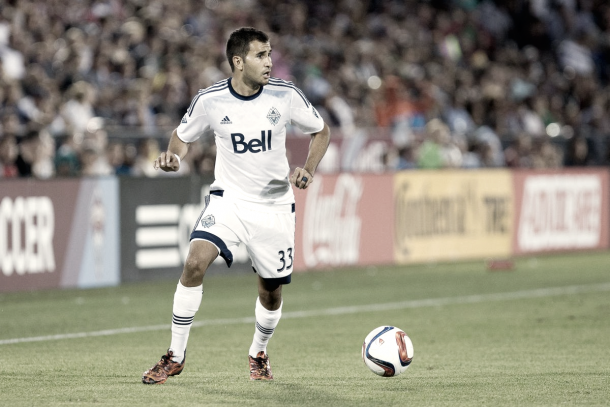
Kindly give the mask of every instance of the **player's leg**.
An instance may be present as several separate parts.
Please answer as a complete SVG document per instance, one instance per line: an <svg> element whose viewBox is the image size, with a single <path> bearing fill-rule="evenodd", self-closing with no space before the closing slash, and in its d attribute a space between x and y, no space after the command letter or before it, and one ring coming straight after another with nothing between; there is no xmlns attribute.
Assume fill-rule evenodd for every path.
<svg viewBox="0 0 610 407"><path fill-rule="evenodd" d="M219 254L217 247L208 241L202 240L192 240L184 267L174 295L171 331L171 341L170 348L157 364L143 374L142 381L146 384L162 384L171 376L179 375L184 370L186 347L191 327L196 313L199 309L203 295L202 283L206 270Z"/></svg>
<svg viewBox="0 0 610 407"><path fill-rule="evenodd" d="M231 206L222 202L222 197L212 196L206 202L206 207L199 218L191 234L191 241L187 258L174 295L172 323L172 334L170 347L167 352L157 364L143 374L142 381L147 384L160 384L165 382L169 376L177 375L183 370L187 343L194 317L200 306L203 292L202 283L206 271L209 266L219 255L223 257L229 267L232 262L232 253L227 247L238 243L239 239L234 232L235 224L230 222L235 217Z"/></svg>
<svg viewBox="0 0 610 407"><path fill-rule="evenodd" d="M255 310L255 330L252 343L249 350L250 380L272 380L273 378L267 352L267 345L272 336L281 317L282 299L282 285L278 283L275 279L265 279L260 276L258 278L258 291L259 295L256 301Z"/></svg>
<svg viewBox="0 0 610 407"><path fill-rule="evenodd" d="M265 219L257 230L257 238L249 242L248 249L254 268L258 275L258 297L256 301L255 312L256 321L252 343L249 350L250 372L251 380L273 380L267 352L267 346L281 318L283 300L282 295L282 286L290 283L294 256L294 229L295 221L294 214L288 206L288 212L271 213L258 216Z"/></svg>
<svg viewBox="0 0 610 407"><path fill-rule="evenodd" d="M201 303L203 291L203 278L208 267L215 259L218 255L218 248L208 241L202 240L193 240L190 245L188 254L181 277L178 283L174 296L171 333L172 331L170 350L172 353L172 358L175 362L182 363L185 355L186 347L191 327L196 313L199 309Z"/></svg>
<svg viewBox="0 0 610 407"><path fill-rule="evenodd" d="M267 345L281 317L282 299L281 293L282 285L272 280L266 280L259 276L258 291L259 295L256 301L255 310L256 323L253 341L249 350L250 356L256 357L261 352L266 353Z"/></svg>

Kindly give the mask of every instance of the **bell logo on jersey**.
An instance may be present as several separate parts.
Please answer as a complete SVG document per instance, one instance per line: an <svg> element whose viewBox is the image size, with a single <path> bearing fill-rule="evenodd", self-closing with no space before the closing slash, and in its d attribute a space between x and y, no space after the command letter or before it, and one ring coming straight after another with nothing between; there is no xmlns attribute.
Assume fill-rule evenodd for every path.
<svg viewBox="0 0 610 407"><path fill-rule="evenodd" d="M255 153L264 152L272 149L271 140L272 134L272 130L262 130L260 139L253 139L248 142L245 142L245 136L240 133L231 133L231 138L234 151L235 154L243 154L247 152Z"/></svg>

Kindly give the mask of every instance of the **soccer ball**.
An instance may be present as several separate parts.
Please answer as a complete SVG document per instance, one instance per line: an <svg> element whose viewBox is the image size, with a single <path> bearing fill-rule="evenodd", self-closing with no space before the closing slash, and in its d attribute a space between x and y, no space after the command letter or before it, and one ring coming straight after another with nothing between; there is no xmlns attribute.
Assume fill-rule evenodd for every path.
<svg viewBox="0 0 610 407"><path fill-rule="evenodd" d="M367 367L373 372L378 375L386 377L396 376L404 372L408 367L412 361L414 352L412 341L403 330L392 326L380 326L369 333L366 337L362 346L362 358Z"/></svg>

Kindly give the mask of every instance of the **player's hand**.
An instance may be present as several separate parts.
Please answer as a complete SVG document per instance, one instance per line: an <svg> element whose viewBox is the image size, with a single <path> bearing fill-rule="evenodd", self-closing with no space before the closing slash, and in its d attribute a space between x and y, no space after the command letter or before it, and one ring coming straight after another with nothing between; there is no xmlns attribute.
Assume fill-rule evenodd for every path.
<svg viewBox="0 0 610 407"><path fill-rule="evenodd" d="M154 161L153 165L155 169L160 169L166 172L175 172L179 170L180 166L180 161L178 157L174 153L168 152L162 152L158 158Z"/></svg>
<svg viewBox="0 0 610 407"><path fill-rule="evenodd" d="M297 167L290 178L290 182L295 186L300 189L305 189L312 183L313 179L313 175L306 170L302 168Z"/></svg>

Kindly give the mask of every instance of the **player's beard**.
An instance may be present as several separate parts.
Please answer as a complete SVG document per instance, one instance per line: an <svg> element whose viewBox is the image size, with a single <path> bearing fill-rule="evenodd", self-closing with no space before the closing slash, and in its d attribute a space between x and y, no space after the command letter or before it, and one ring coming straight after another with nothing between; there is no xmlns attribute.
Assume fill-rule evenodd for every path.
<svg viewBox="0 0 610 407"><path fill-rule="evenodd" d="M257 78L248 77L250 78L245 78L245 82L249 87L253 89L257 89L263 86L268 84L269 80L268 78L264 78L261 74L261 76Z"/></svg>
<svg viewBox="0 0 610 407"><path fill-rule="evenodd" d="M257 75L252 75L248 72L244 75L243 79L244 83L249 87L253 89L257 89L262 86L267 85L269 82L269 78L264 77L263 73L261 73Z"/></svg>

